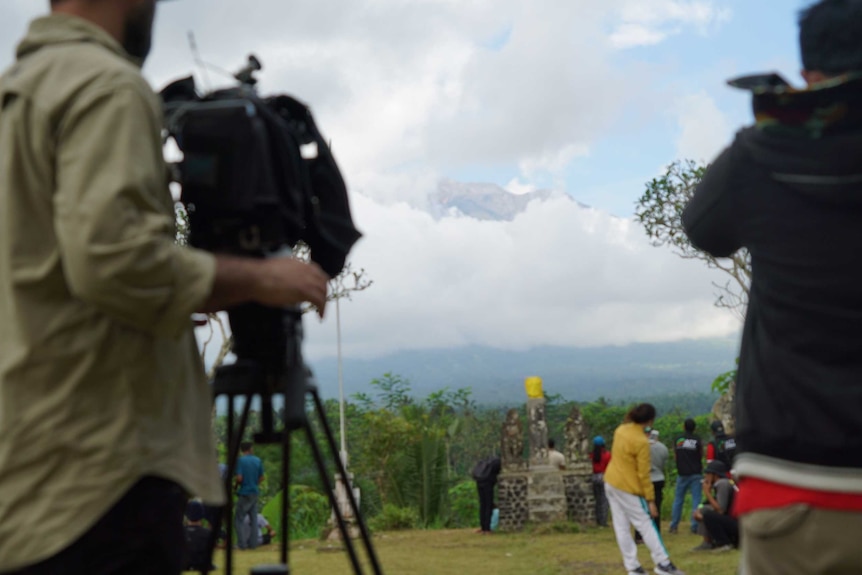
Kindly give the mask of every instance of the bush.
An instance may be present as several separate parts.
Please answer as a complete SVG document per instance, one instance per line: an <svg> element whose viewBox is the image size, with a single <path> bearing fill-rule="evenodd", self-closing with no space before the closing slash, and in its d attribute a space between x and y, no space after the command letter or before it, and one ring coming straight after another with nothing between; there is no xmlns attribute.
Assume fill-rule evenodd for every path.
<svg viewBox="0 0 862 575"><path fill-rule="evenodd" d="M419 515L416 509L399 507L389 504L384 505L382 513L372 518L369 522L369 527L374 531L387 531L406 530L415 528L419 521Z"/></svg>
<svg viewBox="0 0 862 575"><path fill-rule="evenodd" d="M289 536L291 540L317 538L330 517L331 511L328 498L309 487L300 485L291 485L289 489L290 497L289 520ZM280 517L283 492L278 492L263 508L262 513L277 533L281 533L281 522Z"/></svg>
<svg viewBox="0 0 862 575"><path fill-rule="evenodd" d="M474 481L470 480L459 483L448 490L449 510L446 526L452 528L457 528L478 527L478 521L479 505L476 485Z"/></svg>
<svg viewBox="0 0 862 575"><path fill-rule="evenodd" d="M353 480L353 486L360 490L360 498L359 502L361 514L365 518L371 517L382 513L382 505L377 486L372 480L356 475Z"/></svg>

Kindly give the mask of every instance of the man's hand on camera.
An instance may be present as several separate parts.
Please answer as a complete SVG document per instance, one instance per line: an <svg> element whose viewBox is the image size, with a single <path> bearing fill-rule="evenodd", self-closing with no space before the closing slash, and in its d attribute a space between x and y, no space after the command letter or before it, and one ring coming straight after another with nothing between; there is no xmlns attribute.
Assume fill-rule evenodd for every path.
<svg viewBox="0 0 862 575"><path fill-rule="evenodd" d="M293 258L256 259L221 255L216 255L216 275L210 297L198 311L204 313L212 313L250 302L272 307L286 307L308 302L317 308L318 314L322 319L325 310L329 277L317 264L303 262Z"/></svg>
<svg viewBox="0 0 862 575"><path fill-rule="evenodd" d="M252 294L253 299L258 303L272 307L286 307L308 302L315 306L321 318L323 317L327 298L327 287L329 278L317 264L303 262L293 258L273 258L259 261L260 267Z"/></svg>

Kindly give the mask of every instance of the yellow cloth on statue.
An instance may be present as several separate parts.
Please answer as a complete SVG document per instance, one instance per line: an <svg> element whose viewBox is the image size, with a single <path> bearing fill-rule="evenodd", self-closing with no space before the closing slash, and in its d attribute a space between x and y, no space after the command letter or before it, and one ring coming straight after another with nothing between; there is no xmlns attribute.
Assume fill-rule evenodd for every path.
<svg viewBox="0 0 862 575"><path fill-rule="evenodd" d="M542 385L542 379L536 376L532 376L525 379L525 385L526 391L528 398L543 398L544 396Z"/></svg>

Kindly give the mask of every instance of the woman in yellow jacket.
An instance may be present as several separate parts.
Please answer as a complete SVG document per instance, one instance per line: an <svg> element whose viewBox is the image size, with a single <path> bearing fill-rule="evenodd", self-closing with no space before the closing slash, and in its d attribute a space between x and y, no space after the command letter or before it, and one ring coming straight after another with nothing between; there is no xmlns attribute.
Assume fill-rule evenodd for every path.
<svg viewBox="0 0 862 575"><path fill-rule="evenodd" d="M658 514L654 499L654 488L650 478L650 453L649 444L644 428L652 425L657 412L652 404L643 403L633 408L627 415L624 423L615 430L612 447L612 456L604 477L606 495L609 503L615 535L622 554L625 567L630 575L646 574L637 557L637 548L630 530L631 525L641 533L645 542L651 553L657 575L685 575L670 560L660 535L651 518Z"/></svg>

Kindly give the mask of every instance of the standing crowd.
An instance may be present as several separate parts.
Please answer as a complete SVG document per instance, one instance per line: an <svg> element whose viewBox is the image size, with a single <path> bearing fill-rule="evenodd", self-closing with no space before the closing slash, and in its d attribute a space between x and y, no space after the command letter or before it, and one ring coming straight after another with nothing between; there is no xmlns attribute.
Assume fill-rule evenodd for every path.
<svg viewBox="0 0 862 575"><path fill-rule="evenodd" d="M598 526L607 527L610 518L627 573L634 575L646 573L637 556L637 544L644 544L649 548L657 575L685 575L671 560L661 536L661 510L672 452L660 439L660 432L653 427L657 411L652 404L644 403L632 408L614 433L610 450L603 436L594 436L591 455L593 492L595 501L595 518ZM684 420L683 429L673 438L673 459L676 477L669 533L676 535L690 494L691 510L686 516L692 534L700 535L702 541L693 551L713 550L720 552L736 548L740 545L739 524L733 506L739 487L730 474L735 455L735 437L726 433L722 421L713 421L710 426L713 438L706 444L697 433L697 423L691 418ZM479 499L480 533L492 533L492 511L497 511L494 502L494 491L501 468L500 457L491 457L477 462L472 473L477 485ZM552 438L548 443L548 460L550 469L562 471L567 469L565 456L556 449Z"/></svg>
<svg viewBox="0 0 862 575"><path fill-rule="evenodd" d="M596 516L598 525L606 525L606 508L610 507L613 526L626 570L630 574L646 573L637 556L637 544L644 544L649 548L657 574L683 574L671 561L661 535L661 508L670 452L659 440L659 431L652 428L656 415L655 408L649 404L640 404L629 412L624 423L615 430L611 453L594 464L594 471L605 469L604 475L594 473L594 486L604 482L604 489L596 488ZM703 442L696 433L696 422L687 418L682 431L673 442L676 482L669 533L677 534L687 496L691 493L690 533L702 535L703 541L694 551L708 550L725 551L739 546L739 523L732 506L738 487L730 475L735 449L734 438L725 433L723 424L716 420L711 426L715 438L707 444L705 470ZM594 439L597 453L608 453L600 436Z"/></svg>

